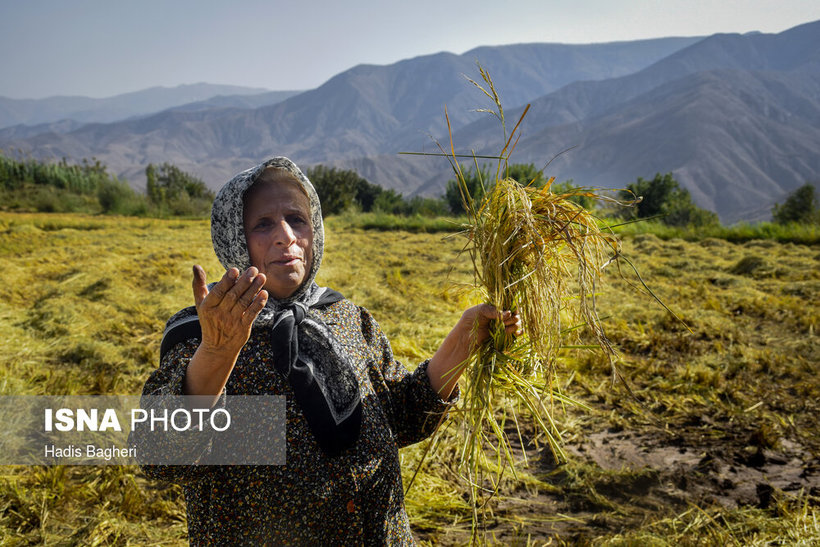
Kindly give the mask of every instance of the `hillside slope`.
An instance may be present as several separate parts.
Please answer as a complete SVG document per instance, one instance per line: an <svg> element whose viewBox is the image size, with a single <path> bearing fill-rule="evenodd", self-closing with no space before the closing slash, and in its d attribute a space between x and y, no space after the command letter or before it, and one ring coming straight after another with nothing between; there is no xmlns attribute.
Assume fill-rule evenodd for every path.
<svg viewBox="0 0 820 547"><path fill-rule="evenodd" d="M549 173L580 184L612 188L622 187L637 178L672 171L700 205L719 213L724 221L766 218L773 203L820 173L820 132L816 131L820 117L820 23L811 23L777 35L714 35L635 74L599 82L577 82L532 102L513 159L542 165L569 147L577 148L554 159ZM454 139L460 149L494 154L501 139L498 122L487 118L456 131ZM420 191L431 195L442 191L442 174L432 174ZM507 117L516 121L523 111L511 108Z"/></svg>

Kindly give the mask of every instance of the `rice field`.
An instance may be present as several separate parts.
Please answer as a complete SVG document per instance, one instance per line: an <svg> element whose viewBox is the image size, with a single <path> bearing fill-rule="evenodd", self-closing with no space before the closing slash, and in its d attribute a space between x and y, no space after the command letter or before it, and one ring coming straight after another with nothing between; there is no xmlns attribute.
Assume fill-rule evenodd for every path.
<svg viewBox="0 0 820 547"><path fill-rule="evenodd" d="M618 367L633 391L614 384L606 355L583 349L561 350L556 361L554 383L587 408L557 405L552 410L569 461L558 464L543 435L533 424L521 423L521 435L513 435L517 478L505 472L495 495L488 501L479 540L489 544L666 545L810 545L820 543L820 379L817 333L820 304L820 247L762 240L733 243L714 238L686 241L639 233L624 238L623 250L658 296L684 320L691 333L640 289L635 275L614 276L598 291L598 313L608 336L621 357ZM164 320L190 301L190 265L200 263L213 278L219 272L206 221L137 219L78 215L0 213L0 326L0 394L137 394L156 362ZM333 217L327 221L326 254L319 281L369 309L391 339L397 357L411 368L432 353L473 297L458 288L472 281L472 263L460 252L464 241L446 234L367 230ZM186 545L185 509L179 488L147 481L135 467L6 467L0 468L0 542L4 545ZM457 437L452 426L426 458L406 500L416 537L433 545L459 545L469 541L472 515L469 486L459 474ZM402 451L407 483L427 445L422 443Z"/></svg>

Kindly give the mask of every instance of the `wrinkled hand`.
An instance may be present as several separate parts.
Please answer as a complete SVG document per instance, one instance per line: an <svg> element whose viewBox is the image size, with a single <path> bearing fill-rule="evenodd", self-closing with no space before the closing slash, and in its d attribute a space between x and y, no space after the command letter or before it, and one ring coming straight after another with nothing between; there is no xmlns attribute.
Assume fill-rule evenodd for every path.
<svg viewBox="0 0 820 547"><path fill-rule="evenodd" d="M227 355L235 358L249 338L253 322L267 302L268 292L262 289L266 280L265 276L254 267L249 268L241 276L236 268L229 269L218 283L209 291L207 287L205 271L196 264L193 268L193 278L192 287L199 320L202 330L201 350L216 355Z"/></svg>
<svg viewBox="0 0 820 547"><path fill-rule="evenodd" d="M522 335L522 325L520 316L517 311L504 310L503 312L489 304L481 304L465 310L456 327L466 334L467 349L479 345L490 336L490 326L493 320L501 320L504 324L507 335Z"/></svg>
<svg viewBox="0 0 820 547"><path fill-rule="evenodd" d="M517 311L500 311L494 306L487 304L481 304L467 309L442 343L428 364L427 372L432 386L444 399L449 397L462 372L458 367L466 361L470 354L470 350L485 341L490 335L490 326L493 320L501 320L505 326L505 333L512 335L520 335L522 331L521 319Z"/></svg>

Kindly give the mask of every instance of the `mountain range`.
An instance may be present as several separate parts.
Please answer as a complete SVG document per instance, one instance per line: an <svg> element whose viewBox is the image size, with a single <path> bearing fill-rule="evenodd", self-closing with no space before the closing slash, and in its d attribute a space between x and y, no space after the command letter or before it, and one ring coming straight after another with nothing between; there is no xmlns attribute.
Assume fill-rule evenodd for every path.
<svg viewBox="0 0 820 547"><path fill-rule="evenodd" d="M197 108L235 106L256 107L274 103L298 93L298 91L269 91L262 89L237 86L199 83L178 86L172 88L156 87L106 98L93 98L78 96L58 96L41 99L15 99L0 97L0 129L16 125L36 126L69 120L78 123L75 127L83 123L109 123L177 107L184 108Z"/></svg>
<svg viewBox="0 0 820 547"><path fill-rule="evenodd" d="M97 158L137 188L143 185L146 164L169 161L199 176L215 189L234 173L272 155L286 155L303 166L320 163L356 169L370 181L406 194L439 195L451 173L443 158L396 155L400 151L437 152L433 139L449 143L444 112L446 106L457 151L491 155L499 153L504 135L496 118L474 110L490 107L484 95L463 76L479 80L476 61L491 74L504 105L508 131L529 103L512 161L543 165L554 158L546 173L585 186L620 188L638 178L671 171L699 205L717 212L725 222L765 219L773 203L820 173L820 21L775 34L720 35L584 45L526 44L477 48L461 55L442 53L405 60L388 66L360 65L339 74L316 89L301 92L223 93L106 123L88 123L71 115L0 129L0 148L43 158Z"/></svg>

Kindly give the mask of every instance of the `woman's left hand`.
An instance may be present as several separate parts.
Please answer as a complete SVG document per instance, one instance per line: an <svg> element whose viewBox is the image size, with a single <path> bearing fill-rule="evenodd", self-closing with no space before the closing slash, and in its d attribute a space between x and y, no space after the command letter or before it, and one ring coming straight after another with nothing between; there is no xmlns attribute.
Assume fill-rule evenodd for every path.
<svg viewBox="0 0 820 547"><path fill-rule="evenodd" d="M520 317L517 311L504 310L503 312L499 312L495 307L489 304L481 304L465 310L455 329L467 328L472 336L472 325L476 325L474 333L474 337L470 336L470 343L474 345L479 345L490 336L490 326L493 320L500 320L504 322L506 334L520 335L522 326Z"/></svg>
<svg viewBox="0 0 820 547"><path fill-rule="evenodd" d="M457 323L447 336L428 364L427 372L432 386L440 395L444 399L448 399L456 383L461 374L461 370L453 371L469 357L471 348L479 345L490 336L490 325L495 320L503 321L507 334L521 335L522 323L518 312L508 310L500 311L495 307L489 304L481 304L465 310Z"/></svg>

